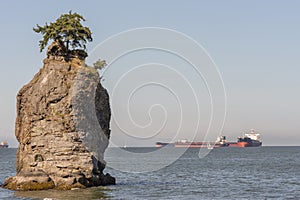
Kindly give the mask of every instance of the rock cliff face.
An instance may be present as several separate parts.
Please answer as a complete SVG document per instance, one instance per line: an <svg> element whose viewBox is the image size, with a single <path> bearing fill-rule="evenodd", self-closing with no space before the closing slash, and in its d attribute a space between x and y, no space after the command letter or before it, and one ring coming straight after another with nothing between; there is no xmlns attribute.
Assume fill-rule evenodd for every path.
<svg viewBox="0 0 300 200"><path fill-rule="evenodd" d="M93 68L85 66L83 59L79 57L65 59L65 57L51 52L51 46L48 52L48 58L45 59L43 68L37 73L31 81L20 90L17 96L17 117L16 121L15 134L19 142L16 165L17 169L17 175L6 180L3 187L15 190L35 190L55 188L60 189L83 188L87 187L111 184L115 184L115 179L108 174L104 175L105 162L103 158L104 152L108 145L110 134L110 118L111 114L110 110L108 93L101 85L98 72Z"/></svg>

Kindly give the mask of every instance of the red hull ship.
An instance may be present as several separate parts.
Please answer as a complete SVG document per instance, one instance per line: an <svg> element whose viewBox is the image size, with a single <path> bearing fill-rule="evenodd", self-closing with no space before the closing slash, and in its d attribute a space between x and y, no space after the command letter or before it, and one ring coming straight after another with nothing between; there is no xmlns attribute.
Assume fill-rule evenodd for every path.
<svg viewBox="0 0 300 200"><path fill-rule="evenodd" d="M245 133L243 137L239 137L237 142L227 142L225 136L219 136L216 142L191 142L187 140L182 140L172 143L170 143L156 142L156 147L162 147L169 146L167 147L196 148L209 148L224 147L258 147L262 145L260 134L257 133L252 129L249 133Z"/></svg>
<svg viewBox="0 0 300 200"><path fill-rule="evenodd" d="M248 133L244 134L244 136L243 137L239 137L238 139L237 146L240 147L257 147L262 145L261 138L260 139L260 134L256 133L253 129Z"/></svg>

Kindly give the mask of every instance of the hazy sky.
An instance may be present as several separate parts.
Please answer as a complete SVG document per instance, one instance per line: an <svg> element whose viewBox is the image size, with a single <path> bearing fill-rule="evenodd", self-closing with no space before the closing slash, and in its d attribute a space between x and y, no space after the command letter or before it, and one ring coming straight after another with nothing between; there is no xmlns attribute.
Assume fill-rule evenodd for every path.
<svg viewBox="0 0 300 200"><path fill-rule="evenodd" d="M242 132L253 128L261 133L264 145L300 145L300 103L300 1L173 1L168 1L83 1L3 1L0 8L1 40L1 61L0 140L7 140L11 146L18 146L14 134L16 95L20 88L34 76L42 66L42 60L46 54L39 52L38 42L42 37L31 30L35 25L53 21L61 14L72 10L81 14L87 19L85 25L92 29L94 41L87 46L89 53L100 43L111 36L130 29L146 27L160 27L178 31L191 37L204 47L218 67L226 89L227 101L227 115L223 132L231 140L235 140ZM168 140L181 127L179 137L191 137L202 138L192 134L197 116L196 108L190 88L175 72L177 70L187 78L196 91L196 95L201 101L199 105L202 117L200 121L199 134L205 131L209 117L209 96L205 88L205 82L197 77L187 64L164 52L145 50L121 58L111 65L104 74L103 83L111 95L116 82L134 66L152 63L167 64L171 66L171 70L163 65L154 64L142 67L122 79L122 92L127 88L137 88L144 81L168 84L172 85L171 89L158 84L146 85L132 96L133 104L129 104L131 116L139 128L129 125L127 112L120 104L126 100L121 99L129 93L118 92L112 102L114 119L119 120L119 127L112 121L112 140L119 145L152 145L157 140ZM183 124L180 126L180 112L175 95L179 96L184 109ZM130 137L121 132L120 127L129 132ZM147 110L153 105L150 115ZM157 131L159 135L153 136ZM188 51L189 47L183 47ZM166 122L162 129L163 122Z"/></svg>

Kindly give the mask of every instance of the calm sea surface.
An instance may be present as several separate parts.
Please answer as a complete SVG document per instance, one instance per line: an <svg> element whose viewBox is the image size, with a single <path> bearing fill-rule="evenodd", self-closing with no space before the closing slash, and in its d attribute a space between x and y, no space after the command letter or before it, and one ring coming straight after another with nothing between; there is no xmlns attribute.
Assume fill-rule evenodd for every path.
<svg viewBox="0 0 300 200"><path fill-rule="evenodd" d="M157 171L144 173L129 173L112 167L105 170L117 178L117 185L104 187L91 188L83 190L81 189L70 191L60 191L50 190L46 191L16 192L0 188L0 199L62 199L66 200L71 199L140 199L300 199L300 147L257 147L253 148L217 148L212 150L206 157L199 159L198 154L199 149L188 149L183 156L178 159L172 164ZM0 149L0 183L3 183L4 179L15 174L15 155L16 149ZM127 157L119 156L112 148L107 153L106 160L126 161ZM142 153L157 150L154 148L127 148L127 150L138 153ZM127 165L144 165L146 169L150 162L139 162L138 157L135 162L129 163ZM175 149L168 152L171 158Z"/></svg>

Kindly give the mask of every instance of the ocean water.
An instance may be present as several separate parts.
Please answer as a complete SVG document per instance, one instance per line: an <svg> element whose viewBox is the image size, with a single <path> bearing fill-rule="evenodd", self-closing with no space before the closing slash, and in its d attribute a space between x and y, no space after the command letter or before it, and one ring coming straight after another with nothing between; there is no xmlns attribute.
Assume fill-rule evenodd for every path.
<svg viewBox="0 0 300 200"><path fill-rule="evenodd" d="M179 158L172 164L152 172L138 173L125 172L120 168L115 167L119 162L122 167L122 162L129 160L127 166L133 166L138 164L139 166L148 165L151 160L145 161L137 158L135 162L123 156L118 156L118 152L113 149L108 150L106 157L108 161L116 161L113 167L105 170L117 178L117 185L74 190L70 191L58 191L54 190L40 191L18 192L0 189L0 199L77 199L300 199L300 147L254 147L252 148L217 148L212 150L208 155L203 158L199 159L198 154L199 149L189 149ZM0 149L0 184L7 177L15 174L15 155L16 149ZM143 153L158 150L154 148L128 148L125 150L137 153ZM171 158L176 149L165 152ZM153 163L158 165L161 163Z"/></svg>

